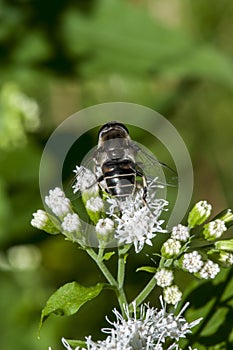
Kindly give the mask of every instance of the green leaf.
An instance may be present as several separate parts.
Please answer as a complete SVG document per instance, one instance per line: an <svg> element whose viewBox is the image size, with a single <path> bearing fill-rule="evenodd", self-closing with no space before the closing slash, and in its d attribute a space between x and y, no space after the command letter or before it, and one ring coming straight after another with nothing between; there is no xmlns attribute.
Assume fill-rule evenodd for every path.
<svg viewBox="0 0 233 350"><path fill-rule="evenodd" d="M52 314L63 316L67 316L75 314L79 309L83 305L88 301L98 296L102 289L103 289L104 285L99 283L96 286L88 287L83 286L76 282L72 282L66 284L53 293L46 303L46 305L42 311L40 323L39 330L46 319Z"/></svg>
<svg viewBox="0 0 233 350"><path fill-rule="evenodd" d="M82 348L86 346L86 342L85 341L77 340L66 339L67 343L73 348L80 347Z"/></svg>
<svg viewBox="0 0 233 350"><path fill-rule="evenodd" d="M145 271L151 273L155 273L157 270L157 268L150 266L143 266L139 268L136 270L136 272L141 271Z"/></svg>
<svg viewBox="0 0 233 350"><path fill-rule="evenodd" d="M109 253L105 253L103 257L103 260L109 261L108 260L116 253L114 252L107 252Z"/></svg>

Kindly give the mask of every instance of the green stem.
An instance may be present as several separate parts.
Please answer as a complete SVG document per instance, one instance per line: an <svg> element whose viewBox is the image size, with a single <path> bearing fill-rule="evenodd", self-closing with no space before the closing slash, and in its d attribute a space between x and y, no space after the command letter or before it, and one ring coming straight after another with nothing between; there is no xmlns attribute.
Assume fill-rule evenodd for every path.
<svg viewBox="0 0 233 350"><path fill-rule="evenodd" d="M128 304L124 290L124 286L125 272L125 264L126 264L125 260L127 251L130 249L130 246L125 246L127 247L119 247L118 250L118 272L117 276L118 286L119 295L118 300L120 299L120 302L122 303L122 307L123 305L128 305ZM125 310L122 308L121 309L123 316L125 315Z"/></svg>
<svg viewBox="0 0 233 350"><path fill-rule="evenodd" d="M87 252L96 263L109 283L110 285L114 287L114 288L123 316L125 313L123 305L128 303L127 302L125 294L123 290L123 288L120 288L118 283L112 275L104 263L103 260L100 260L99 257L92 248L88 247L86 250Z"/></svg>
<svg viewBox="0 0 233 350"><path fill-rule="evenodd" d="M146 286L144 288L140 293L134 300L130 305L130 311L132 308L132 304L135 303L136 303L136 307L140 305L147 297L152 291L156 285L157 282L154 276L153 274L153 276ZM159 265L159 268L161 268L165 266L167 261L168 260L163 257L161 257Z"/></svg>
<svg viewBox="0 0 233 350"><path fill-rule="evenodd" d="M135 298L133 302L131 302L130 306L130 310L132 309L133 303L136 303L136 307L140 305L152 291L156 285L156 280L154 276L153 274L153 276L149 282L136 298Z"/></svg>
<svg viewBox="0 0 233 350"><path fill-rule="evenodd" d="M102 260L104 253L105 248L104 247L100 247L98 253L98 260L101 261L102 261Z"/></svg>
<svg viewBox="0 0 233 350"><path fill-rule="evenodd" d="M85 249L87 252L96 263L109 283L110 283L110 285L115 287L118 288L118 284L117 282L112 275L102 260L100 260L98 256L92 248L89 247Z"/></svg>
<svg viewBox="0 0 233 350"><path fill-rule="evenodd" d="M127 251L130 249L130 246L125 246L127 247L119 247L118 250L118 275L117 277L119 288L123 288L125 275L125 260Z"/></svg>

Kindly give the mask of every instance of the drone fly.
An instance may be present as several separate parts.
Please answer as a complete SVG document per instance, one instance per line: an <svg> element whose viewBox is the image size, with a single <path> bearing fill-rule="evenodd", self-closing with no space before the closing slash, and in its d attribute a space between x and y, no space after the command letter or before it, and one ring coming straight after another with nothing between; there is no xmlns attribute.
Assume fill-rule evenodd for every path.
<svg viewBox="0 0 233 350"><path fill-rule="evenodd" d="M96 180L93 184L98 184L101 189L111 196L119 200L124 201L128 196L133 195L140 189L142 189L142 200L146 203L148 183L154 181L155 175L151 176L148 168L153 169L153 173L155 173L157 178L158 173L163 173L162 167L165 167L172 174L172 178L176 179L176 174L171 168L160 162L152 155L148 153L140 146L130 138L128 129L124 124L115 121L111 121L101 127L98 134L98 144L96 148L89 157L93 163L93 168ZM163 176L163 181L160 183L167 184L167 180Z"/></svg>

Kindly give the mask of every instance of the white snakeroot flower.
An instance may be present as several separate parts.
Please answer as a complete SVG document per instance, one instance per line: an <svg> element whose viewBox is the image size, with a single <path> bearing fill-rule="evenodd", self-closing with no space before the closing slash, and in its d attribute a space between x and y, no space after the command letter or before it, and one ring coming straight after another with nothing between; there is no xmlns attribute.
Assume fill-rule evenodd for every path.
<svg viewBox="0 0 233 350"><path fill-rule="evenodd" d="M177 285L172 285L165 288L164 287L163 293L164 301L169 304L175 305L180 301L182 297L182 293L179 289Z"/></svg>
<svg viewBox="0 0 233 350"><path fill-rule="evenodd" d="M116 214L112 214L112 216L116 222L117 226L115 232L115 237L120 245L131 244L133 243L135 248L136 253L140 252L144 246L144 244L152 245L151 239L156 236L156 232L166 232L161 226L165 220L160 220L158 219L167 204L167 202L163 200L154 200L154 207L151 211L143 202L139 193L134 197L130 197L123 201L122 202L118 201L117 203L118 207L117 208L119 213L119 206L122 214L121 217L117 216ZM115 209L110 208L108 213L113 213ZM112 201L113 207L116 203Z"/></svg>
<svg viewBox="0 0 233 350"><path fill-rule="evenodd" d="M222 235L227 229L223 220L217 219L215 220L210 222L204 226L204 230L203 233L204 237L208 240L214 240L222 236Z"/></svg>
<svg viewBox="0 0 233 350"><path fill-rule="evenodd" d="M127 307L125 307L125 319L115 308L113 311L117 320L112 322L107 319L112 327L103 329L101 330L109 336L104 340L93 342L90 336L86 338L86 345L88 350L161 350L165 349L170 350L176 350L180 349L178 343L180 338L185 338L188 333L191 333L191 329L199 323L201 319L198 319L190 323L188 323L182 314L189 304L187 303L178 315L166 311L163 301L161 298L162 309L151 308L147 305L142 305L138 313L134 303L134 311L132 316ZM67 350L72 350L72 349L66 340L62 339L63 344ZM170 345L166 345L165 341L169 341Z"/></svg>
<svg viewBox="0 0 233 350"><path fill-rule="evenodd" d="M163 245L161 249L162 256L167 257L165 258L170 258L175 257L180 254L181 245L180 241L176 240L172 238L169 238Z"/></svg>
<svg viewBox="0 0 233 350"><path fill-rule="evenodd" d="M74 171L76 177L76 181L74 185L72 186L74 194L80 191L83 193L88 194L89 197L96 196L98 195L99 189L98 183L96 182L96 178L94 174L88 169L82 166L76 166L76 168Z"/></svg>
<svg viewBox="0 0 233 350"><path fill-rule="evenodd" d="M186 242L190 237L189 228L183 225L179 224L178 225L173 227L172 230L171 234L171 238L184 242Z"/></svg>
<svg viewBox="0 0 233 350"><path fill-rule="evenodd" d="M195 273L199 271L203 265L204 263L202 260L202 256L196 251L194 251L190 253L185 253L182 259L182 268L187 271L191 273Z"/></svg>
<svg viewBox="0 0 233 350"><path fill-rule="evenodd" d="M48 215L45 211L41 210L37 210L37 212L33 213L33 219L31 221L31 225L39 229L43 229L48 221L49 221L49 219Z"/></svg>
<svg viewBox="0 0 233 350"><path fill-rule="evenodd" d="M220 271L219 265L215 263L211 260L207 260L201 270L200 270L198 274L201 278L205 279L209 279L209 278L213 279Z"/></svg>
<svg viewBox="0 0 233 350"><path fill-rule="evenodd" d="M154 277L155 277L157 281L157 285L163 288L171 285L174 278L173 271L168 269L162 268L156 272Z"/></svg>
<svg viewBox="0 0 233 350"><path fill-rule="evenodd" d="M72 213L68 213L64 218L62 223L61 226L64 231L70 233L78 231L81 229L81 223L79 218L77 214L76 213L70 214Z"/></svg>
<svg viewBox="0 0 233 350"><path fill-rule="evenodd" d="M103 236L107 236L113 231L114 227L114 221L108 218L104 218L99 220L96 225L96 231L98 235Z"/></svg>
<svg viewBox="0 0 233 350"><path fill-rule="evenodd" d="M54 189L49 191L49 195L45 197L45 202L55 215L59 217L62 217L71 211L71 204L69 199L65 197L65 195L63 191L58 187L57 187Z"/></svg>
<svg viewBox="0 0 233 350"><path fill-rule="evenodd" d="M93 212L99 212L104 210L104 203L102 199L98 196L99 197L91 197L91 198L87 200L86 205L86 209Z"/></svg>

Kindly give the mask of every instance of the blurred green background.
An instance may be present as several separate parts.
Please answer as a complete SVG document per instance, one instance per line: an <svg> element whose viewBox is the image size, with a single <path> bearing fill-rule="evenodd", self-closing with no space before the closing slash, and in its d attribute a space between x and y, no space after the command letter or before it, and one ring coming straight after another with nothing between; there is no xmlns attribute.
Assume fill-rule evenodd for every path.
<svg viewBox="0 0 233 350"><path fill-rule="evenodd" d="M82 251L59 236L51 237L30 227L31 214L42 206L38 183L40 158L47 139L54 129L67 117L85 107L104 102L123 101L141 104L156 110L172 122L183 138L189 150L193 163L195 178L193 202L204 198L214 205L214 214L228 207L233 208L233 168L232 164L233 106L233 65L232 61L233 5L232 0L66 0L0 0L0 233L0 348L8 350L42 350L52 346L54 350L61 349L60 337L80 338L93 333L95 340L101 337L100 328L106 325L104 318L116 304L116 300L105 292L97 299L84 306L78 315L69 318L51 317L45 324L41 332L41 340L36 339L40 312L50 294L64 283L75 280L85 285L91 285L102 279L96 267ZM200 349L232 349L232 339L228 338L233 322L233 314L230 305L218 315L218 324L210 318L211 325L207 324L202 337ZM211 283L201 285L200 294L190 295L196 308L197 315L203 315L205 304L212 296L219 301L226 290L226 280L231 281L233 276L221 273L218 284L213 288ZM139 273L128 277L128 293L132 298L149 277ZM136 258L132 256L129 261L129 268L132 272L141 264L151 262L144 252ZM153 304L156 299L155 292L150 298ZM224 319L228 327L222 332ZM187 284L180 276L181 286ZM228 291L229 303L232 298ZM92 134L92 143L96 142ZM218 335L213 338L213 332Z"/></svg>

